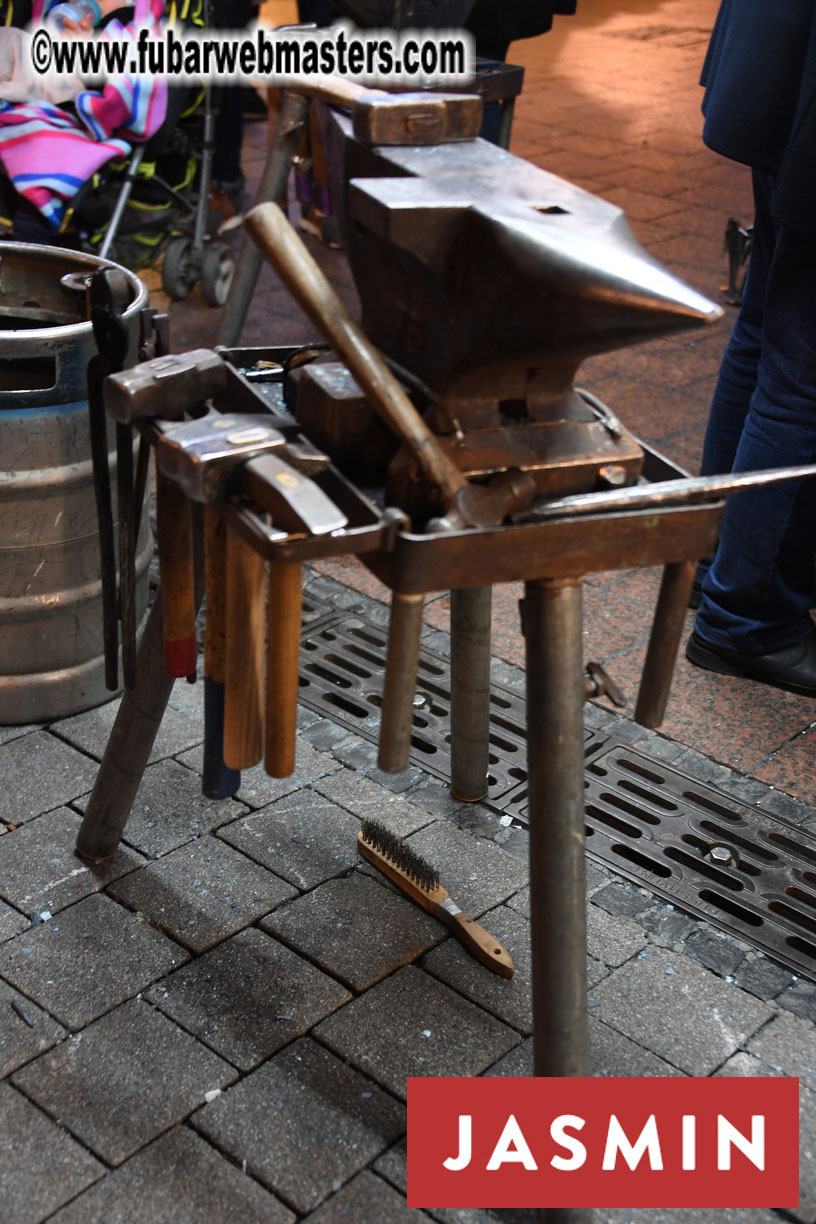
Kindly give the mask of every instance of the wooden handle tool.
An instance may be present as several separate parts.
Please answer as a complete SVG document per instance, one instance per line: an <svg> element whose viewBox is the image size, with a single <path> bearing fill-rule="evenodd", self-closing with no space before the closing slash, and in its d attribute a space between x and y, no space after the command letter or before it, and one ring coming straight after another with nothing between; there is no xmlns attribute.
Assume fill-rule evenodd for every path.
<svg viewBox="0 0 816 1224"><path fill-rule="evenodd" d="M167 675L175 677L187 677L195 674L197 657L192 526L189 500L176 483L157 472L157 528L160 582L164 631L164 666Z"/></svg>
<svg viewBox="0 0 816 1224"><path fill-rule="evenodd" d="M513 961L502 945L483 927L461 911L438 881L438 877L427 862L402 840L376 821L367 820L358 834L358 851L412 899L445 924L467 951L489 970L505 978L511 978L514 972Z"/></svg>
<svg viewBox="0 0 816 1224"><path fill-rule="evenodd" d="M287 777L294 771L295 763L297 708L299 689L299 662L302 602L301 565L294 562L272 562L269 571L265 767L267 774L277 778Z"/></svg>
<svg viewBox="0 0 816 1224"><path fill-rule="evenodd" d="M205 506L204 511L206 622L204 645L204 740L203 793L210 798L228 798L239 789L241 778L239 772L226 766L224 759L224 714L226 667L226 651L227 535L225 521L212 506Z"/></svg>
<svg viewBox="0 0 816 1224"><path fill-rule="evenodd" d="M237 770L249 768L260 762L263 755L264 713L263 700L265 608L265 563L262 557L238 535L228 530L227 545L226 656L224 731L224 760L228 767Z"/></svg>

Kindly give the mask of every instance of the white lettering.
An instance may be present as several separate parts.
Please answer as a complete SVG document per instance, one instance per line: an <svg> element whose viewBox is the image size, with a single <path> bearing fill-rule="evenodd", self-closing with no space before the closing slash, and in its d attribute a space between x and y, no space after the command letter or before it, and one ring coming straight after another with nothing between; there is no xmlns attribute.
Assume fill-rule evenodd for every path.
<svg viewBox="0 0 816 1224"><path fill-rule="evenodd" d="M602 1166L603 1170L614 1170L619 1150L630 1169L634 1171L647 1148L652 1170L663 1170L663 1165L657 1129L655 1115L651 1115L642 1130L635 1144L631 1145L616 1116L612 1114L610 1119Z"/></svg>
<svg viewBox="0 0 816 1224"><path fill-rule="evenodd" d="M585 1125L585 1119L575 1115L560 1115L552 1121L550 1128L551 1137L561 1146L569 1150L572 1154L569 1159L561 1156L553 1156L550 1162L551 1166L562 1171L572 1171L581 1167L585 1164L587 1156L586 1147L578 1140L566 1132L568 1127L580 1131Z"/></svg>
<svg viewBox="0 0 816 1224"><path fill-rule="evenodd" d="M443 1161L444 1167L451 1171L460 1171L469 1165L472 1153L472 1115L459 1115L459 1151L457 1156L448 1158Z"/></svg>
<svg viewBox="0 0 816 1224"><path fill-rule="evenodd" d="M765 1167L765 1115L751 1115L751 1137L750 1141L723 1116L718 1114L717 1169L727 1171L731 1169L731 1147L735 1146L762 1172Z"/></svg>
<svg viewBox="0 0 816 1224"><path fill-rule="evenodd" d="M525 1169L529 1171L536 1171L538 1167L533 1157L525 1138L515 1117L512 1113L508 1118L502 1133L486 1167L487 1171L495 1171L504 1163L522 1163Z"/></svg>
<svg viewBox="0 0 816 1224"><path fill-rule="evenodd" d="M682 1120L682 1170L687 1171L692 1171L696 1169L696 1115L683 1115Z"/></svg>

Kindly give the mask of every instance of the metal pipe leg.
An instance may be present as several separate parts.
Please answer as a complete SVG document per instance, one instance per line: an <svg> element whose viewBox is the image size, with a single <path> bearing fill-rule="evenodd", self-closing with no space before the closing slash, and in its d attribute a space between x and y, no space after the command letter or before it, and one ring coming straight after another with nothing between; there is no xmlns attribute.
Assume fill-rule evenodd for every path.
<svg viewBox="0 0 816 1224"><path fill-rule="evenodd" d="M261 181L258 187L255 200L256 204L279 200L285 190L293 158L298 146L309 109L309 100L300 95L286 92L276 132L275 142L268 155ZM263 256L253 241L246 235L243 244L223 312L217 341L219 345L233 346L237 344L245 321L263 260Z"/></svg>
<svg viewBox="0 0 816 1224"><path fill-rule="evenodd" d="M585 1076L588 1072L586 990L586 922L585 897L582 624L582 593L580 580L538 580L526 582L523 621L526 641L532 966L533 990L534 1073L538 1076ZM548 1224L590 1224L592 1212L577 1208L542 1208L540 1218Z"/></svg>
<svg viewBox="0 0 816 1224"><path fill-rule="evenodd" d="M480 800L488 791L490 667L492 588L488 586L451 591L451 792L455 798L470 802Z"/></svg>
<svg viewBox="0 0 816 1224"><path fill-rule="evenodd" d="M76 848L79 854L92 859L104 859L115 854L139 787L175 681L165 674L163 663L164 643L161 593L157 591L138 650L135 687L123 696L77 839ZM193 525L195 565L195 608L200 608L204 587L201 515L194 506Z"/></svg>
<svg viewBox="0 0 816 1224"><path fill-rule="evenodd" d="M635 721L647 727L654 728L660 725L664 717L679 646L685 623L686 614L697 565L693 560L665 565L635 711Z"/></svg>

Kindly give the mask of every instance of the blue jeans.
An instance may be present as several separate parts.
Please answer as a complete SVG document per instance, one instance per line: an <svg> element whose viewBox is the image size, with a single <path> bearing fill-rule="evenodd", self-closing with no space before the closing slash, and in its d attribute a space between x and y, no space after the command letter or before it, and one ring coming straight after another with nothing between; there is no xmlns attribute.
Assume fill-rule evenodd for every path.
<svg viewBox="0 0 816 1224"><path fill-rule="evenodd" d="M724 356L714 396L704 446L702 474L780 467L816 461L816 233L806 233L775 223L771 210L774 182L772 176L754 171L755 224L750 265L740 312ZM816 479L807 479L731 496L727 500L716 553L704 579L695 629L701 638L716 647L759 654L781 649L804 637L813 627L809 612L816 596L814 573L816 514Z"/></svg>

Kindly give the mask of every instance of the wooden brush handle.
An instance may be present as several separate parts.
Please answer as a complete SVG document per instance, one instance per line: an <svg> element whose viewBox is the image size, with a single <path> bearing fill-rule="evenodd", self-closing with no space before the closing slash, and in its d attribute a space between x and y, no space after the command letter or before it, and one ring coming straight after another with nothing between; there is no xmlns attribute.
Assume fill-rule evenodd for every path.
<svg viewBox="0 0 816 1224"><path fill-rule="evenodd" d="M514 965L511 958L500 942L478 923L450 903L437 906L436 916L440 918L460 942L480 963L493 972L505 978L512 978L514 971Z"/></svg>

